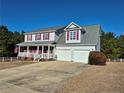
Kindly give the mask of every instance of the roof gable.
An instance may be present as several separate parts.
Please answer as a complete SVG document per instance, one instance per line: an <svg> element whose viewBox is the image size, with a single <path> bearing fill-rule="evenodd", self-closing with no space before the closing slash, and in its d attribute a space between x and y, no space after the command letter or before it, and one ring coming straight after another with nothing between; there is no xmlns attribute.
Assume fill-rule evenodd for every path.
<svg viewBox="0 0 124 93"><path fill-rule="evenodd" d="M64 29L65 31L68 30L77 29L81 29L81 27L75 23L73 22L72 22Z"/></svg>

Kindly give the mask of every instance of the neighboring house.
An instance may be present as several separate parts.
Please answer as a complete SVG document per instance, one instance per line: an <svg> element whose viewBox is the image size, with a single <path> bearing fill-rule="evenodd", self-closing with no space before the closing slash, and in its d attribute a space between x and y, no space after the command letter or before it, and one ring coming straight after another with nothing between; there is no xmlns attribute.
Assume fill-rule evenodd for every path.
<svg viewBox="0 0 124 93"><path fill-rule="evenodd" d="M32 57L34 60L39 59L54 59L62 61L70 61L77 62L88 63L88 58L90 50L91 51L100 51L100 39L101 29L100 25L81 26L78 25L73 22L66 26L57 27L53 27L45 29L42 29L31 32L25 33L25 41L21 43L17 44L17 45L19 48L18 57Z"/></svg>

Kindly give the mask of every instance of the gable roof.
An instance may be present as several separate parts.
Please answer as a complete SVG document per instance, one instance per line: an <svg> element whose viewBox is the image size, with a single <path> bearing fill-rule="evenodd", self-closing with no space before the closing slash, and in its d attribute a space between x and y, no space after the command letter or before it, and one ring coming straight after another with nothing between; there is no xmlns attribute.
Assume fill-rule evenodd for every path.
<svg viewBox="0 0 124 93"><path fill-rule="evenodd" d="M81 29L81 27L75 23L73 22L72 22L67 26L66 26L65 30L64 28L65 31L69 29L69 30L72 29ZM70 27L73 26L72 28Z"/></svg>
<svg viewBox="0 0 124 93"><path fill-rule="evenodd" d="M65 28L65 26L55 26L57 27L52 27L44 28L36 30L35 30L31 32L23 33L26 34L30 34L37 33L42 32L40 33L47 32L55 32L60 31L60 30Z"/></svg>
<svg viewBox="0 0 124 93"><path fill-rule="evenodd" d="M82 35L81 33L82 37L81 35L81 42L79 43L68 43L64 42L66 41L65 35L66 37L65 33L67 32L63 30L68 27L72 24L76 24L72 22L73 23L70 23L67 27L65 26L50 27L49 28L41 29L32 31L34 32L24 33L27 34L37 33L42 32L40 33L45 32L56 32L57 35L58 33L59 38L56 42L57 46L62 45L66 45L64 46L69 45L74 45L74 44L78 45L76 44L81 45L96 45L98 41L99 37L101 33L101 29L100 25L94 25L84 26L80 26L81 28Z"/></svg>
<svg viewBox="0 0 124 93"><path fill-rule="evenodd" d="M95 45L96 45L98 41L98 37L100 36L100 29L101 31L100 25L92 25L88 26L81 26L84 31L85 29L85 33L80 34L82 35L81 38L81 42L79 43L67 43L65 42L66 38L64 37L66 36L65 33L67 32L63 32L63 33L59 38L57 42L57 46L61 45L59 46L64 45L62 46L66 45L64 46L69 45L79 44L80 46L80 44L85 45L92 45L90 44Z"/></svg>

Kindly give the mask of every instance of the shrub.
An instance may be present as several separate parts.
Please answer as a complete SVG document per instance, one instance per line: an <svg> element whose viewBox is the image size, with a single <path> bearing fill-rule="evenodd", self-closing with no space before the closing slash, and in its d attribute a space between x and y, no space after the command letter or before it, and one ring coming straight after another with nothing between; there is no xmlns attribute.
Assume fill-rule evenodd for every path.
<svg viewBox="0 0 124 93"><path fill-rule="evenodd" d="M97 51L91 51L89 54L89 60L88 61L90 62L87 62L91 65L106 65L106 61L107 59L105 55L104 54L104 53Z"/></svg>

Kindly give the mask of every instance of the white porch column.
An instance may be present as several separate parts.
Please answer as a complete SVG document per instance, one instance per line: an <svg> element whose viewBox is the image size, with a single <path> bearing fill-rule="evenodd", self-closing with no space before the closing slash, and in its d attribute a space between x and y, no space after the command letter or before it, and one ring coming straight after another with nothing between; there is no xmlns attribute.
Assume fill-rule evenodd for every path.
<svg viewBox="0 0 124 93"><path fill-rule="evenodd" d="M53 54L52 52L53 56L53 59L55 59L55 46L53 46Z"/></svg>
<svg viewBox="0 0 124 93"><path fill-rule="evenodd" d="M44 56L43 57L44 54L44 46L42 44L42 59Z"/></svg>
<svg viewBox="0 0 124 93"><path fill-rule="evenodd" d="M19 48L18 52L20 52L20 45Z"/></svg>
<svg viewBox="0 0 124 93"><path fill-rule="evenodd" d="M20 55L20 47L19 45L18 55Z"/></svg>
<svg viewBox="0 0 124 93"><path fill-rule="evenodd" d="M29 54L29 46L27 46L27 58Z"/></svg>
<svg viewBox="0 0 124 93"><path fill-rule="evenodd" d="M39 46L37 46L37 55L39 52Z"/></svg>
<svg viewBox="0 0 124 93"><path fill-rule="evenodd" d="M50 46L48 44L48 52L47 57L49 60L50 52Z"/></svg>

